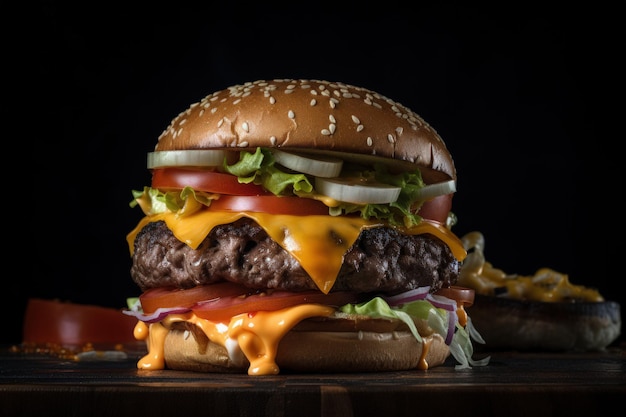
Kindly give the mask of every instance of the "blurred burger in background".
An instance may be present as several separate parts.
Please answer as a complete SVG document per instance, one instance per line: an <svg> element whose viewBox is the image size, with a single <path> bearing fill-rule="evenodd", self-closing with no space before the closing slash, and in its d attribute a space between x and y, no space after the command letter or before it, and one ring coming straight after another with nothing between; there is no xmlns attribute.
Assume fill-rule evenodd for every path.
<svg viewBox="0 0 626 417"><path fill-rule="evenodd" d="M488 358L473 360L473 341L483 342L464 310L474 302L474 290L456 285L467 251L453 231L452 197L456 189L456 170L450 153L439 135L421 117L399 103L366 88L326 81L287 79L249 82L212 93L179 114L160 136L153 152L148 152L147 167L152 173L152 184L135 193L131 205L141 207L145 216L127 238L132 258L131 277L142 292L125 313L136 317L135 338L147 341L148 353L136 365L141 369L174 369L204 372L246 372L251 375L277 374L282 371L309 372L351 372L426 369L443 364L451 354L460 368L487 364Z"/></svg>
<svg viewBox="0 0 626 417"><path fill-rule="evenodd" d="M458 284L475 290L475 302L469 310L475 324L479 328L489 350L582 351L601 351L616 341L621 333L621 308L618 302L605 299L596 288L571 283L568 275L547 267L540 268L532 275L509 273L495 267L487 259L485 253L486 239L480 231L474 231L462 236L462 242L469 253L463 263Z"/></svg>

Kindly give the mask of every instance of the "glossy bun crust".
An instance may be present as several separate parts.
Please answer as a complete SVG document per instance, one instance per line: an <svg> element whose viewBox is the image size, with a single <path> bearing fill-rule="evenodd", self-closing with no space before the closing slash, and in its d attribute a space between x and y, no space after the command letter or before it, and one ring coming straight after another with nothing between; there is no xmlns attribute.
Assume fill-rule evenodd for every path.
<svg viewBox="0 0 626 417"><path fill-rule="evenodd" d="M284 336L279 345L276 361L281 373L290 372L318 372L322 373L399 371L419 368L424 343L417 341L409 331L379 333L371 331L364 332L308 331L290 331ZM237 363L231 360L225 348L220 345L210 342L202 332L198 331L172 328L165 339L164 354L167 369L212 373L248 373L249 362L243 356ZM428 348L424 359L429 369L443 364L449 355L449 349L440 335L434 334L425 338Z"/></svg>
<svg viewBox="0 0 626 417"><path fill-rule="evenodd" d="M177 116L159 138L155 151L218 148L241 148L274 147L290 150L345 153L387 158L405 162L411 167L415 163L421 168L426 182L432 182L451 178L456 179L456 172L452 158L440 136L422 118L406 107L382 95L364 88L333 82L313 80L287 80L256 81L235 86L210 94Z"/></svg>

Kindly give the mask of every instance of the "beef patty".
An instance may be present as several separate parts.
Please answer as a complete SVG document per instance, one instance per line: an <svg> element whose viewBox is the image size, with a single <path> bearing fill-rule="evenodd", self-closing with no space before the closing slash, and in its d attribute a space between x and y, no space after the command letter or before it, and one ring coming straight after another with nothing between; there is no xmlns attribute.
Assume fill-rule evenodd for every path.
<svg viewBox="0 0 626 417"><path fill-rule="evenodd" d="M180 288L186 288L223 281L238 283L254 289L274 288L293 291L317 289L315 283L302 268L298 261L276 242L253 220L243 218L235 222L215 227L203 242L195 250L177 239L163 221L150 222L136 235L130 275L142 291L157 287L172 286ZM429 234L404 235L391 228L373 228L363 230L354 245L347 251L335 284L331 291L348 290L362 293L377 292L392 294L430 285L432 293L443 286L453 285L458 279L460 264L445 243Z"/></svg>

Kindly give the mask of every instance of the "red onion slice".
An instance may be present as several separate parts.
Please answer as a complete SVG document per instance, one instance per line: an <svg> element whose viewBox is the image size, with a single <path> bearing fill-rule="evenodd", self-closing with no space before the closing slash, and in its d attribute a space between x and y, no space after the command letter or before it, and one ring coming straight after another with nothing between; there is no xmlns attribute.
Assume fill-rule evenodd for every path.
<svg viewBox="0 0 626 417"><path fill-rule="evenodd" d="M124 310L123 313L127 315L136 317L139 320L148 323L154 323L160 321L170 314L180 314L192 311L188 308L182 307L176 307L174 308L158 308L153 314L146 315L141 312L132 310Z"/></svg>
<svg viewBox="0 0 626 417"><path fill-rule="evenodd" d="M387 296L383 297L387 303L391 306L395 306L418 300L424 300L428 295L430 290L430 286L426 286L411 290L392 296Z"/></svg>

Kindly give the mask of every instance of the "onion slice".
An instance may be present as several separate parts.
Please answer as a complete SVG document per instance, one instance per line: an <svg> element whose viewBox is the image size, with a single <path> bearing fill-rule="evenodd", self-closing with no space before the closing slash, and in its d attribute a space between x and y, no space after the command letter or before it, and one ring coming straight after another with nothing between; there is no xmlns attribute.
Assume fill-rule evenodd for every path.
<svg viewBox="0 0 626 417"><path fill-rule="evenodd" d="M430 286L424 286L401 293L396 295L384 297L385 301L391 306L395 306L407 303L418 300L422 300L426 298L430 290Z"/></svg>
<svg viewBox="0 0 626 417"><path fill-rule="evenodd" d="M165 167L187 166L217 167L222 165L229 151L218 149L196 149L194 150L181 150L161 151L149 152L147 156L147 168L150 169Z"/></svg>
<svg viewBox="0 0 626 417"><path fill-rule="evenodd" d="M356 178L349 177L323 178L315 177L315 188L319 193L339 201L357 204L381 204L390 203L396 201L401 191L400 187L391 186L391 185L368 181L366 182Z"/></svg>
<svg viewBox="0 0 626 417"><path fill-rule="evenodd" d="M318 177L323 177L327 178L339 176L343 165L343 161L337 158L321 155L307 155L298 153L286 152L281 150L273 149L271 151L276 162L281 165L294 171Z"/></svg>
<svg viewBox="0 0 626 417"><path fill-rule="evenodd" d="M160 308L156 309L153 313L149 314L145 314L141 311L129 310L124 310L122 313L134 317L141 321L148 323L152 323L157 322L163 320L167 316L171 314L182 314L191 311L188 307L175 307L173 308Z"/></svg>
<svg viewBox="0 0 626 417"><path fill-rule="evenodd" d="M456 192L456 182L453 180L449 180L447 181L431 184L426 185L420 189L418 194L420 200L428 200L438 196L450 194Z"/></svg>

